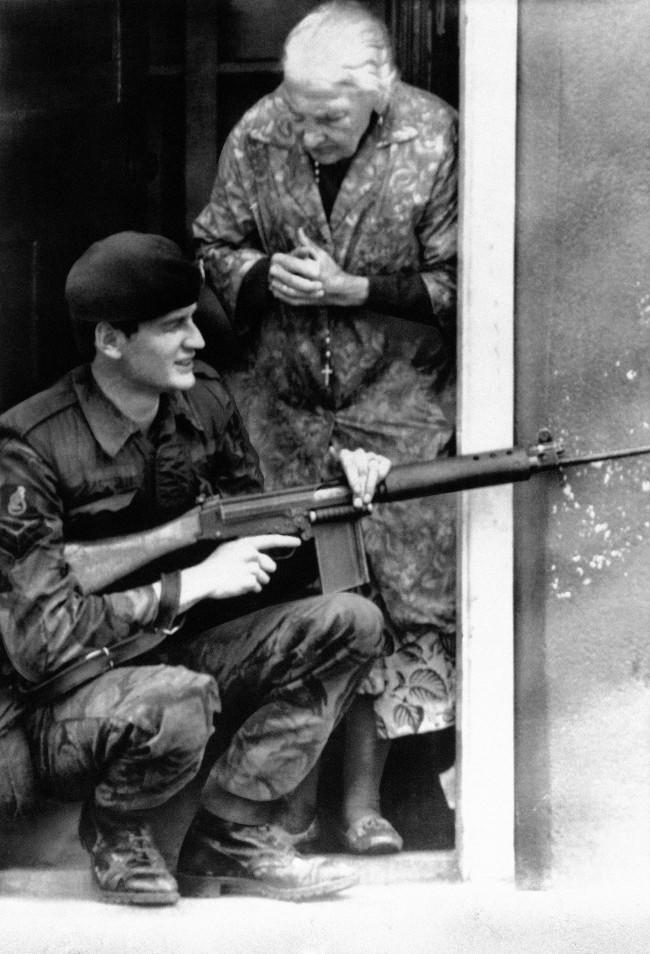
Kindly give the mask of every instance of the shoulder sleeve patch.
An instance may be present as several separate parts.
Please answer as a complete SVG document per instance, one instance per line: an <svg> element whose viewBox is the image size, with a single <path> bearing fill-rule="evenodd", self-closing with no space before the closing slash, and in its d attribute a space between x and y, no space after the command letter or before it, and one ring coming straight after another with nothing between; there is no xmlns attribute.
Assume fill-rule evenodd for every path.
<svg viewBox="0 0 650 954"><path fill-rule="evenodd" d="M22 484L6 483L0 486L0 551L14 559L19 559L31 550L35 543L48 533L48 528L45 519L36 506L30 488Z"/></svg>

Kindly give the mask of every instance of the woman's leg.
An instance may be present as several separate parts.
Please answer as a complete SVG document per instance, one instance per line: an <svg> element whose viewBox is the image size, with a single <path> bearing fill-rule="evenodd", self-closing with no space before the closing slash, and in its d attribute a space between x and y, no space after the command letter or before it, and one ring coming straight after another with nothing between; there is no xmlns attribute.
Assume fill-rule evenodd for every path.
<svg viewBox="0 0 650 954"><path fill-rule="evenodd" d="M317 806L320 759L303 780L284 801L277 818L277 823L291 835L295 844L302 848L318 839L319 829L317 822Z"/></svg>
<svg viewBox="0 0 650 954"><path fill-rule="evenodd" d="M342 811L344 821L348 825L353 824L369 813L381 814L380 797L381 780L390 745L390 740L379 739L377 735L372 696L359 694L346 717L344 762L343 769L344 791Z"/></svg>
<svg viewBox="0 0 650 954"><path fill-rule="evenodd" d="M347 715L343 771L344 786L342 812L343 824L341 835L343 846L353 852L363 854L385 853L399 851L402 846L402 839L389 822L382 817L380 790L383 773L390 746L390 740L378 738L372 695L358 694Z"/></svg>

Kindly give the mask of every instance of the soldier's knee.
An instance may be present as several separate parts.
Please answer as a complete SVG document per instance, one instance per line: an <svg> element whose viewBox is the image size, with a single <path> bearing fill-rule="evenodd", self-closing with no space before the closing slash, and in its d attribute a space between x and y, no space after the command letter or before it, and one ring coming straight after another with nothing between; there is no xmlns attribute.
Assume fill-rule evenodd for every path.
<svg viewBox="0 0 650 954"><path fill-rule="evenodd" d="M350 647L356 652L368 658L373 658L381 654L384 644L384 622L382 613L376 605L366 598L353 593L344 592L329 597L329 611L334 614L340 625L344 627L348 635Z"/></svg>
<svg viewBox="0 0 650 954"><path fill-rule="evenodd" d="M107 722L108 740L103 749L106 756L104 777L94 793L98 804L123 810L141 810L162 804L179 791L195 777L200 768L207 743L214 728L214 715L220 709L217 685L211 676L177 666L135 667L126 673L127 683L122 685L125 696Z"/></svg>
<svg viewBox="0 0 650 954"><path fill-rule="evenodd" d="M187 677L180 695L179 704L187 724L186 728L191 725L191 734L196 748L203 749L214 729L214 717L221 709L218 686L213 676L188 670L183 667L174 667L185 671Z"/></svg>
<svg viewBox="0 0 650 954"><path fill-rule="evenodd" d="M182 666L161 666L147 682L141 708L134 720L148 737L147 746L152 755L161 755L165 752L185 753L189 756L201 754L214 728L214 715L220 711L219 691L216 682L212 676L190 670Z"/></svg>

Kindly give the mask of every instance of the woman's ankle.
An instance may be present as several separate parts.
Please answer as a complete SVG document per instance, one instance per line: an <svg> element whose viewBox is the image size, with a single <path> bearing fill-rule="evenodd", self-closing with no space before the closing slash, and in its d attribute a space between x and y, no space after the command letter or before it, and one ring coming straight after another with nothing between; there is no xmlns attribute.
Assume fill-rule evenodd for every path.
<svg viewBox="0 0 650 954"><path fill-rule="evenodd" d="M382 817L381 807L379 799L369 799L362 801L356 801L343 804L342 815L343 819L346 825L353 825L362 819L371 816Z"/></svg>

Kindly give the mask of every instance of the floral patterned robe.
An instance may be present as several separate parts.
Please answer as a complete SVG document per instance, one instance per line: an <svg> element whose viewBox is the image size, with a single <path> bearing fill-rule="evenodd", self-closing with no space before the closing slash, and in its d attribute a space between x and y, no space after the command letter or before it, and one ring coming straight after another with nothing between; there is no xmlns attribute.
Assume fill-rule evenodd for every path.
<svg viewBox="0 0 650 954"><path fill-rule="evenodd" d="M332 476L336 469L329 447L358 446L387 455L396 463L427 459L449 451L454 413L449 340L454 318L456 229L456 111L431 94L397 82L387 111L364 139L343 180L328 222L309 162L279 89L256 104L235 127L224 147L210 201L193 224L207 273L234 325L237 299L244 274L260 259L277 251L290 252L296 245L300 226L348 272L361 275L421 275L436 318L431 327L361 308L291 308L274 302L250 333L248 366L229 377L259 456L269 489L313 482ZM379 507L364 523L369 560L393 637L395 650L374 673L379 736L393 737L441 728L453 723L455 682L455 506L453 498L438 497ZM327 384L323 371L327 335L334 376Z"/></svg>

